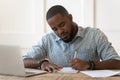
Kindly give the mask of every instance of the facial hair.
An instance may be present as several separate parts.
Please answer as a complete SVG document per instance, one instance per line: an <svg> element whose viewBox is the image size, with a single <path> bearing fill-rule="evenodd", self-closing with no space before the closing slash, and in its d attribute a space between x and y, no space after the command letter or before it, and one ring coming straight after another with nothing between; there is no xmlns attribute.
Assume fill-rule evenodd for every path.
<svg viewBox="0 0 120 80"><path fill-rule="evenodd" d="M74 33L76 25L75 27L73 22L72 24L71 27L70 35L68 36L70 36L69 39L65 40L61 39L66 43L67 43L71 41L72 41L75 36L75 33Z"/></svg>

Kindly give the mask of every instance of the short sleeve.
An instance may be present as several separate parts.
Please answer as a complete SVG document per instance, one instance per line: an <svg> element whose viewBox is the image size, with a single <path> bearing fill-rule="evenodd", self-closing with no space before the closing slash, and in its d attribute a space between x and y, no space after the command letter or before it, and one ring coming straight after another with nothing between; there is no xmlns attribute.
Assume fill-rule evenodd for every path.
<svg viewBox="0 0 120 80"><path fill-rule="evenodd" d="M42 39L39 41L38 41L37 45L32 46L32 47L28 52L23 55L23 59L28 58L32 58L38 60L40 60L46 58L47 54L46 47L46 40L43 36Z"/></svg>
<svg viewBox="0 0 120 80"><path fill-rule="evenodd" d="M102 60L115 59L116 59L120 60L120 57L115 50L112 45L108 40L106 36L101 30L97 29L95 29L95 42L97 46L97 52L101 59Z"/></svg>

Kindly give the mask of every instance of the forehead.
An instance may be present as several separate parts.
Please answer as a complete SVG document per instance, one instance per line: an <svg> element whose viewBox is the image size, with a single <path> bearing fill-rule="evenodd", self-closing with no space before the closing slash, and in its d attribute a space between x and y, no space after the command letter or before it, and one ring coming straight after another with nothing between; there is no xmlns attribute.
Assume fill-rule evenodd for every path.
<svg viewBox="0 0 120 80"><path fill-rule="evenodd" d="M48 24L51 25L57 25L65 20L66 16L64 15L62 15L58 13L59 14L57 14L52 17L48 19Z"/></svg>

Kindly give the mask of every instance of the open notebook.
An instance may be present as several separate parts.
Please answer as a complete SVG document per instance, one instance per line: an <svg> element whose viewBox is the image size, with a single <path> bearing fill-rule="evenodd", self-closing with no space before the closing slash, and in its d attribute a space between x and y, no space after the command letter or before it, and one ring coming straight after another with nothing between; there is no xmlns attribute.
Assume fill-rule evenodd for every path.
<svg viewBox="0 0 120 80"><path fill-rule="evenodd" d="M21 49L19 46L3 45L0 45L0 74L4 75L8 75L23 76L29 76L33 75L46 73L46 71L39 70L35 69L25 69L24 66L22 58Z"/></svg>
<svg viewBox="0 0 120 80"><path fill-rule="evenodd" d="M88 70L84 71L80 71L80 72L92 77L108 77L118 75L120 75L120 69L119 71L107 70ZM59 71L57 72L62 73L77 73L78 71L74 69L73 69L70 67L65 67Z"/></svg>

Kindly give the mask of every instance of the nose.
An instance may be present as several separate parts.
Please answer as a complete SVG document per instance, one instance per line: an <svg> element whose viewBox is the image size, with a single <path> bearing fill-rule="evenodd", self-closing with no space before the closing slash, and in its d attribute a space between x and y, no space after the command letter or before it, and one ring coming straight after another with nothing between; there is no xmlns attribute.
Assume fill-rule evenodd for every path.
<svg viewBox="0 0 120 80"><path fill-rule="evenodd" d="M62 33L63 35L64 29L60 28L59 30L58 28L58 33L61 37Z"/></svg>

